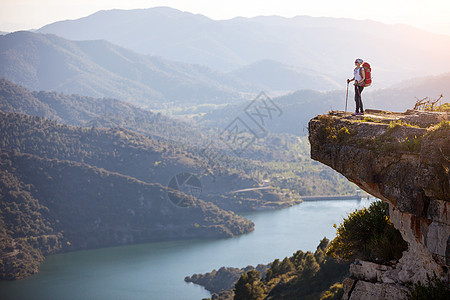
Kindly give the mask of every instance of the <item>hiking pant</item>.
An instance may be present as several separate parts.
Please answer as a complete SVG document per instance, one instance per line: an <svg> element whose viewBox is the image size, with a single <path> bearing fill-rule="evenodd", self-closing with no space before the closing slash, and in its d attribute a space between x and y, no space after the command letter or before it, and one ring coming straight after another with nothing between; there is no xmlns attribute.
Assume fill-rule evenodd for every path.
<svg viewBox="0 0 450 300"><path fill-rule="evenodd" d="M355 112L357 113L359 112L363 113L364 112L363 107L361 96L361 94L364 88L364 86L360 86L356 85L355 88L355 96L356 108Z"/></svg>

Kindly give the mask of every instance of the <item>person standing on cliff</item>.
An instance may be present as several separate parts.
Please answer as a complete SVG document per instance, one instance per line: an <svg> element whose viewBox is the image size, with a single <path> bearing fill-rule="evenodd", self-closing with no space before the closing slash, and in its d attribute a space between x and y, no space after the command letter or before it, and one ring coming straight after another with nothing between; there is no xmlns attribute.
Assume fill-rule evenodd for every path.
<svg viewBox="0 0 450 300"><path fill-rule="evenodd" d="M365 77L365 73L362 67L363 61L363 60L358 58L355 61L354 77L351 79L347 79L347 83L350 83L351 81L355 81L354 85L355 87L355 95L356 109L354 114L352 114L353 116L358 115L364 115L363 105L362 103L361 94L364 88Z"/></svg>

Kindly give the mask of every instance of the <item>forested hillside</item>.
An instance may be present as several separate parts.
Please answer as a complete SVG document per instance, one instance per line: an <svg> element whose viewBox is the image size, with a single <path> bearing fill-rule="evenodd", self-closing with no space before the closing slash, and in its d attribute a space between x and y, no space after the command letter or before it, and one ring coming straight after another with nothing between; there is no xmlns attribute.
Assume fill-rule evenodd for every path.
<svg viewBox="0 0 450 300"><path fill-rule="evenodd" d="M0 78L0 110L7 112L12 112L41 117L74 126L93 127L121 127L156 138L180 142L184 144L199 144L204 137L202 129L193 123L170 118L163 115L139 108L131 104L111 98L98 98L76 95L69 95L55 92L39 91L31 91L6 79Z"/></svg>
<svg viewBox="0 0 450 300"><path fill-rule="evenodd" d="M1 260L0 279L19 279L36 272L39 265L43 260L43 255L64 251L132 243L173 239L227 237L238 235L253 230L253 223L230 212L226 212L209 203L196 199L187 207L176 207L166 199L167 188L157 184L149 184L130 177L106 171L86 164L38 157L33 155L2 151L0 156L1 180L1 209L0 221L2 225L0 249Z"/></svg>
<svg viewBox="0 0 450 300"><path fill-rule="evenodd" d="M137 178L146 182L157 182L164 185L176 174L183 171L195 172L200 176L201 166L195 161L199 159L197 154L190 153L176 144L154 139L122 128L86 128L63 125L37 117L32 117L11 113L0 113L0 128L2 132L1 148L11 151L17 151L51 159L66 160L81 162L115 172ZM251 186L254 181L244 174L239 175L230 173L229 184L235 180L235 188Z"/></svg>
<svg viewBox="0 0 450 300"><path fill-rule="evenodd" d="M256 191L230 196L225 193L242 188L254 187L266 180L273 186L284 190L275 193L279 199L275 202L284 201L280 194L311 195L319 192L317 182L322 182L320 193L331 194L345 194L354 192L355 188L341 176L327 168L316 163L309 159L309 147L306 139L291 135L266 133L256 140L238 157L218 137L224 129L201 127L192 122L185 122L153 113L113 99L100 99L60 94L52 92L31 92L5 80L0 80L0 108L6 111L25 113L31 115L46 116L67 124L84 126L84 133L100 132L112 136L114 131L134 136L145 144L171 149L172 153L160 158L156 155L152 160L148 160L146 150L140 151L134 162L129 162L133 157L124 162L115 162L108 151L114 149L116 157L121 153L127 153L127 146L117 149L110 145L111 141L105 142L108 146L103 149L104 161L111 166L100 164L99 166L152 182L154 175L146 170L156 163L155 169L158 173L156 180L164 185L176 174L182 171L192 171L213 178L204 182L206 190L203 195L207 197L208 193L216 195L208 198L225 208L237 211L250 209L248 206L237 205L243 198L260 199L270 191ZM209 143L214 143L211 152L207 158L203 152ZM29 123L30 131L28 138L37 138L33 135L36 129ZM230 180L229 174L235 174L240 180ZM98 138L83 138L99 144ZM173 160L178 160L183 162L174 168ZM276 119L276 122L284 122L284 117ZM100 130L101 127L112 128L108 131ZM81 140L69 142L81 144ZM82 156L78 155L76 160L80 161ZM257 202L251 207L262 205ZM212 162L209 156L216 157ZM123 165L129 169L118 168ZM13 143L9 149L16 147ZM75 135L69 134L72 140ZM35 140L38 146L40 140ZM95 146L99 149L104 146Z"/></svg>

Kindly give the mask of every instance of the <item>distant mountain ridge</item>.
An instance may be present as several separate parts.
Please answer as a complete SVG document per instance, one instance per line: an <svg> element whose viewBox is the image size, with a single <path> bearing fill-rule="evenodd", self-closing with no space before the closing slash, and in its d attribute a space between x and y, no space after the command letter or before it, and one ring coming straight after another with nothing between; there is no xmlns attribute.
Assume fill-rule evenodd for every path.
<svg viewBox="0 0 450 300"><path fill-rule="evenodd" d="M178 105L190 103L215 103L225 101L232 102L238 99L242 99L241 92L250 91L251 87L229 76L202 66L168 61L160 58L143 55L114 45L105 41L94 41L74 42L52 35L46 35L28 32L17 32L0 37L0 76L33 90L53 90L70 94L77 94L96 97L111 97L127 101L139 106L158 107L163 104L174 103Z"/></svg>
<svg viewBox="0 0 450 300"><path fill-rule="evenodd" d="M303 69L296 67L283 64L273 60L265 59L243 67L229 73L231 76L261 87L261 90L276 91L293 91L305 89L322 90L330 90L342 88L340 84L327 75L308 69Z"/></svg>
<svg viewBox="0 0 450 300"><path fill-rule="evenodd" d="M318 18L303 16L288 18L276 16L265 16L250 18L240 17L228 20L215 21L206 17L165 7L157 7L149 9L101 11L86 17L76 20L58 22L44 26L37 32L52 33L74 40L106 39L116 44L143 53L161 56L168 59L205 65L219 70L230 71L261 60L270 59L285 64L313 70L332 77L336 81L345 83L345 79L352 75L353 62L356 57L360 57L372 63L375 78L374 84L385 87L390 83L409 78L450 71L450 56L447 51L450 47L450 37L431 33L404 25L388 25L377 22L332 18Z"/></svg>

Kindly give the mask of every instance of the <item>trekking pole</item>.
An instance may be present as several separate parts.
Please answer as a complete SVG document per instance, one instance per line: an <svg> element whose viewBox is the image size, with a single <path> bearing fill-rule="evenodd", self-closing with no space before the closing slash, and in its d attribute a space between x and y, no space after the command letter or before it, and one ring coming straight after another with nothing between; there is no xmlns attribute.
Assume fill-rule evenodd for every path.
<svg viewBox="0 0 450 300"><path fill-rule="evenodd" d="M347 108L348 95L348 91L349 83L347 80L347 85L346 98L345 107L345 111L344 116L346 116Z"/></svg>

